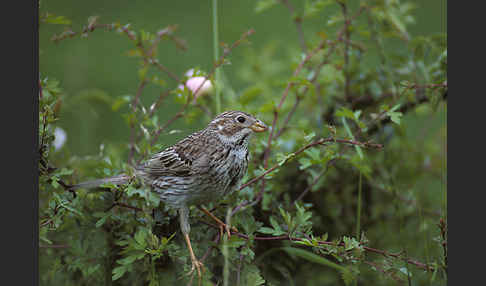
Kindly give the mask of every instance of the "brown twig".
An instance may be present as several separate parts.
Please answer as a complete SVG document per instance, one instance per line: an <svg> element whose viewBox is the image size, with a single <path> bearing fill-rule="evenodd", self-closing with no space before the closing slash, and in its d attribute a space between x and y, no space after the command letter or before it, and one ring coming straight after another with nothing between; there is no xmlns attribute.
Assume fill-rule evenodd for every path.
<svg viewBox="0 0 486 286"><path fill-rule="evenodd" d="M184 107L175 115L166 122L163 126L156 130L152 137L152 140L151 145L154 145L157 141L158 137L162 131L166 129L168 126L174 122L179 118L183 117L184 113L184 110L186 106L185 104Z"/></svg>
<svg viewBox="0 0 486 286"><path fill-rule="evenodd" d="M313 75L309 81L315 85L321 70L324 65L328 64L330 60L330 56L333 54L336 49L339 42L343 41L343 35L346 30L346 26L345 26L339 30L336 35L336 40L334 41L329 40L326 42L329 47L328 51L321 62L317 66L314 70ZM283 132L285 131L288 124L291 118L294 114L300 102L303 95L305 95L308 90L308 86L304 86L301 91L297 95L296 100L291 110L287 115L282 125L279 129L275 137L276 138L280 137ZM365 9L365 7L361 7L353 16L348 19L350 23L356 19Z"/></svg>
<svg viewBox="0 0 486 286"><path fill-rule="evenodd" d="M178 82L182 84L185 84L180 78L169 70L164 66L156 59L153 59L149 62L160 70L166 73L169 77Z"/></svg>
<svg viewBox="0 0 486 286"><path fill-rule="evenodd" d="M56 34L51 37L51 40L57 43L62 40L69 38L72 38L78 35L85 35L89 32L92 32L100 28L105 28L110 31L111 29L112 31L115 26L115 24L88 24L86 27L85 25L81 31L79 31L75 32L70 29L65 31L58 35Z"/></svg>
<svg viewBox="0 0 486 286"><path fill-rule="evenodd" d="M136 133L134 124L130 124L130 133L131 131L130 140L130 150L128 158L128 162L131 162L134 154L135 148L135 144L139 141L135 139L136 137L135 133ZM138 89L137 87L136 95L132 102L132 108L135 115L136 112L138 103L141 96L143 90L147 83L147 79L143 79L140 83Z"/></svg>
<svg viewBox="0 0 486 286"><path fill-rule="evenodd" d="M147 116L151 117L153 116L155 112L158 108L162 102L170 93L170 91L168 90L160 94L159 98L153 103L152 104L149 109L149 115Z"/></svg>
<svg viewBox="0 0 486 286"><path fill-rule="evenodd" d="M148 80L144 79L140 82L138 89L137 87L136 95L132 103L132 108L134 112L136 111L139 100L141 96L142 92L145 87L147 83L147 81Z"/></svg>
<svg viewBox="0 0 486 286"><path fill-rule="evenodd" d="M116 202L112 205L116 206L129 209L139 212L143 212L143 209L137 207L131 206L127 204L118 202Z"/></svg>
<svg viewBox="0 0 486 286"><path fill-rule="evenodd" d="M394 280L398 282L401 281L401 280L392 273L387 272L377 264L373 262L364 260L363 263L367 264L386 275L388 275Z"/></svg>
<svg viewBox="0 0 486 286"><path fill-rule="evenodd" d="M267 142L267 146L264 152L264 168L268 168L270 152L271 152L271 145L276 126L276 122L277 122L280 110L287 97L291 87L294 85L294 81L289 81L282 95L278 105L274 110L274 115L270 132ZM307 54L305 58L301 61L293 73L293 77L296 77L300 73L304 66L317 52L323 48L326 42L325 40L322 40L318 46ZM257 195L258 201L260 201L262 196L265 189L265 181L263 181L261 190Z"/></svg>
<svg viewBox="0 0 486 286"><path fill-rule="evenodd" d="M419 261L415 259L408 257L402 257L403 252L397 253L392 253L387 251L374 248L366 246L361 243L359 244L365 251L374 253L382 255L386 257L391 257L402 260L426 271L433 271L434 269L433 267ZM301 238L291 237L287 234L286 235L265 237L252 235L251 237L253 240L262 241L288 240L295 241L305 241ZM320 245L345 246L344 242L337 244L335 242L327 241L318 241L319 246ZM250 239L250 236L233 230L231 230L231 234L242 238L247 240ZM219 226L203 221L202 222L207 225L219 229Z"/></svg>
<svg viewBox="0 0 486 286"><path fill-rule="evenodd" d="M301 92L296 96L296 100L293 106L290 111L287 115L281 127L275 135L275 139L281 136L281 134L285 131L288 124L290 120L294 114L302 98L307 92L309 88L308 86L304 86ZM314 84L318 77L322 68L325 64L329 63L331 54L335 51L337 42L328 41L327 43L330 47L327 54L324 57L324 59L314 70L313 76L311 77L310 82Z"/></svg>
<svg viewBox="0 0 486 286"><path fill-rule="evenodd" d="M242 36L229 47L225 48L223 55L219 58L217 62L215 62L212 69L208 75L205 79L192 94L195 95L200 90L207 80L213 76L217 68L218 68L224 63L224 59L230 54L232 50L238 46L249 36L254 33L254 29L250 29L250 30L242 34ZM191 101L191 97L188 97L187 101L179 111L162 127L155 131L152 141L152 146L156 142L161 132L171 124L184 115L185 111L189 105Z"/></svg>
<svg viewBox="0 0 486 286"><path fill-rule="evenodd" d="M217 247L214 246L210 246L203 256L202 255L201 262L204 262L207 258L213 249ZM212 240L214 244L218 244L221 238L220 233L218 230L213 240Z"/></svg>
<svg viewBox="0 0 486 286"><path fill-rule="evenodd" d="M400 259L407 262L408 263L416 266L417 267L424 269L426 271L433 271L434 269L433 267L419 261L418 260L406 257L402 257L402 253L391 253L387 251L373 248L365 246L362 246L364 250L375 253L380 254L386 257L392 257Z"/></svg>
<svg viewBox="0 0 486 286"><path fill-rule="evenodd" d="M359 146L365 148L369 148L380 149L384 148L382 144L367 142L361 142L353 140L343 139L339 139L330 137L328 138L322 138L318 140L308 144L293 153L292 157L296 156L308 149L320 145L325 145L329 143L339 143L352 145ZM272 167L268 169L263 173L244 184L239 188L239 191L258 181L271 172L280 167L284 165L288 160L282 163L278 163Z"/></svg>
<svg viewBox="0 0 486 286"><path fill-rule="evenodd" d="M413 102L409 102L401 106L397 111L402 113L403 114L407 113L410 110L423 103L429 102L432 99L426 96L422 96L418 98ZM390 117L385 117L384 119L378 120L370 127L369 127L367 131L368 135L374 134L378 131L380 126L390 123L391 121ZM442 95L441 98L442 100L446 100L447 94L447 88Z"/></svg>
<svg viewBox="0 0 486 286"><path fill-rule="evenodd" d="M295 152L284 162L280 162L271 167L266 170L260 175L252 179L241 185L238 191L240 191L264 178L268 174L272 172L287 163L290 159L295 157L311 147L315 147L319 145L325 145L331 143L339 143L352 145L359 146L365 148L370 148L379 149L384 148L382 144L373 143L369 142L359 142L354 140L340 139L330 137L328 138L322 138L318 140L308 144L302 147ZM259 193L252 202L244 201L234 208L229 216L232 216L241 209L246 206L252 206L260 202L264 194L260 191Z"/></svg>

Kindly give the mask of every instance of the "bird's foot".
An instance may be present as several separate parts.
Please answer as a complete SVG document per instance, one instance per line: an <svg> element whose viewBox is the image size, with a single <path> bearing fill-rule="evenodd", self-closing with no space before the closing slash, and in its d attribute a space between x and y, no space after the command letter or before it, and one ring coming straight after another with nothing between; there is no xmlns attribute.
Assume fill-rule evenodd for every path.
<svg viewBox="0 0 486 286"><path fill-rule="evenodd" d="M194 258L194 259L191 258L192 265L191 270L185 275L188 276L193 275L195 270L197 270L198 280L198 285L201 285L201 281L202 275L204 272L204 264L198 260ZM192 281L193 277L192 276L190 284L192 283Z"/></svg>
<svg viewBox="0 0 486 286"><path fill-rule="evenodd" d="M192 265L191 270L185 275L188 276L194 274L194 270L197 270L198 278L199 282L198 285L202 284L201 283L201 279L202 275L204 272L204 266L202 262L197 259L193 251L190 241L189 234L185 232L184 236L186 243L187 244L191 260ZM192 280L193 276L191 278L191 282L192 284Z"/></svg>

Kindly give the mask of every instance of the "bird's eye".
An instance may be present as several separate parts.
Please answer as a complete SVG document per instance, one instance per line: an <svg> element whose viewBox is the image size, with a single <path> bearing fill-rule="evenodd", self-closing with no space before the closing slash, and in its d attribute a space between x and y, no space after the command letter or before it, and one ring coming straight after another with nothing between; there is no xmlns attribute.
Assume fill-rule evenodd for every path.
<svg viewBox="0 0 486 286"><path fill-rule="evenodd" d="M237 117L237 121L241 123L243 123L247 120L244 118L246 117L241 116Z"/></svg>

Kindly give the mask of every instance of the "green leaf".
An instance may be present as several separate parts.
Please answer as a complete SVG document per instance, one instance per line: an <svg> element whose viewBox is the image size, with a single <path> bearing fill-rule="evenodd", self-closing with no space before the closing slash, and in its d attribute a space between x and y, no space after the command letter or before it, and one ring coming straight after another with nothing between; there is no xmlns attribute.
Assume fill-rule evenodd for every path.
<svg viewBox="0 0 486 286"><path fill-rule="evenodd" d="M329 0L306 0L304 6L304 18L312 18L318 16L319 13L327 6L333 3L333 1Z"/></svg>
<svg viewBox="0 0 486 286"><path fill-rule="evenodd" d="M136 256L134 255L126 257L125 257L121 259L119 259L116 261L120 264L125 265L133 263L136 259Z"/></svg>
<svg viewBox="0 0 486 286"><path fill-rule="evenodd" d="M401 21L398 15L393 11L386 13L387 18L400 33L405 34L407 33L406 30L405 24Z"/></svg>
<svg viewBox="0 0 486 286"><path fill-rule="evenodd" d="M237 248L241 246L246 244L246 240L242 238L235 235L232 235L230 239L226 241L226 246L230 248Z"/></svg>
<svg viewBox="0 0 486 286"><path fill-rule="evenodd" d="M346 285L350 285L356 278L357 273L354 273L351 268L348 267L344 269L345 270L341 272L341 276L345 284Z"/></svg>
<svg viewBox="0 0 486 286"><path fill-rule="evenodd" d="M285 155L281 153L279 153L275 156L277 157L278 165L281 166L285 164L288 161L294 157L296 156L294 155L296 154L292 153Z"/></svg>
<svg viewBox="0 0 486 286"><path fill-rule="evenodd" d="M137 243L141 246L145 247L146 246L146 242L145 239L147 235L147 233L144 228L143 230L142 228L136 233L134 238Z"/></svg>
<svg viewBox="0 0 486 286"><path fill-rule="evenodd" d="M294 255L309 261L315 263L333 268L339 271L345 271L346 268L335 263L321 256L315 254L306 250L305 250L298 248L286 247L282 247L281 249L292 255Z"/></svg>
<svg viewBox="0 0 486 286"><path fill-rule="evenodd" d="M355 113L351 110L347 108L343 107L342 107L337 111L336 111L335 115L339 117L345 117L354 120L355 118Z"/></svg>
<svg viewBox="0 0 486 286"><path fill-rule="evenodd" d="M274 233L274 229L273 228L265 227L260 227L258 230L258 232L266 234L272 234Z"/></svg>
<svg viewBox="0 0 486 286"><path fill-rule="evenodd" d="M315 136L316 135L315 132L311 132L311 133L305 136L304 135L304 140L308 142L310 142Z"/></svg>
<svg viewBox="0 0 486 286"><path fill-rule="evenodd" d="M281 227L280 226L276 220L272 215L270 218L271 219L269 219L272 226L275 230L280 231L281 231Z"/></svg>
<svg viewBox="0 0 486 286"><path fill-rule="evenodd" d="M127 104L132 100L130 95L126 95L119 97L112 103L111 107L113 111L118 111L123 105Z"/></svg>
<svg viewBox="0 0 486 286"><path fill-rule="evenodd" d="M313 163L320 163L321 159L321 150L317 148L311 148L313 149L308 149L304 151L305 154L310 157Z"/></svg>
<svg viewBox="0 0 486 286"><path fill-rule="evenodd" d="M55 176L54 176L52 177L51 178L51 185L55 188L57 188L61 185L58 182L59 178Z"/></svg>
<svg viewBox="0 0 486 286"><path fill-rule="evenodd" d="M102 217L96 222L95 227L98 228L104 224L106 222L107 218L111 216L111 214L109 211L107 214Z"/></svg>
<svg viewBox="0 0 486 286"><path fill-rule="evenodd" d="M359 242L354 238L353 237L349 238L345 236L343 237L343 241L345 245L345 249L346 251L351 250L355 248L359 247Z"/></svg>
<svg viewBox="0 0 486 286"><path fill-rule="evenodd" d="M265 284L265 280L263 278L260 274L260 270L254 265L249 265L245 267L244 268L242 272L242 281L241 285L256 286L262 285Z"/></svg>
<svg viewBox="0 0 486 286"><path fill-rule="evenodd" d="M112 280L114 281L120 278L124 275L128 268L128 266L124 265L116 267L115 267L112 272Z"/></svg>
<svg viewBox="0 0 486 286"><path fill-rule="evenodd" d="M261 13L269 9L277 4L279 2L276 0L261 0L257 2L255 9L256 13Z"/></svg>
<svg viewBox="0 0 486 286"><path fill-rule="evenodd" d="M303 170L313 165L313 164L310 159L306 158L300 158L299 161L300 164L299 169L302 170Z"/></svg>
<svg viewBox="0 0 486 286"><path fill-rule="evenodd" d="M407 276L413 277L412 276L412 272L408 271L409 270L405 267L401 267L400 269L399 267L399 271L406 275Z"/></svg>
<svg viewBox="0 0 486 286"><path fill-rule="evenodd" d="M400 112L389 112L387 114L390 116L390 120L395 123L399 125L400 125L401 118L403 114Z"/></svg>
<svg viewBox="0 0 486 286"><path fill-rule="evenodd" d="M79 211L68 205L67 203L61 202L60 205L64 208L80 216L81 217L83 217L83 214Z"/></svg>
<svg viewBox="0 0 486 286"><path fill-rule="evenodd" d="M346 120L344 117L342 118L343 124L344 126L346 131L350 137L354 140L354 137L348 125L347 124ZM361 160L362 159L364 158L361 148L358 146L356 145L354 146ZM354 114L353 115L354 117Z"/></svg>
<svg viewBox="0 0 486 286"><path fill-rule="evenodd" d="M60 169L57 173L56 171L56 175L61 176L67 175L71 175L73 172L73 170L69 170L65 168Z"/></svg>
<svg viewBox="0 0 486 286"><path fill-rule="evenodd" d="M70 25L72 21L64 16L56 16L53 14L49 14L49 12L43 20L45 23L52 24Z"/></svg>

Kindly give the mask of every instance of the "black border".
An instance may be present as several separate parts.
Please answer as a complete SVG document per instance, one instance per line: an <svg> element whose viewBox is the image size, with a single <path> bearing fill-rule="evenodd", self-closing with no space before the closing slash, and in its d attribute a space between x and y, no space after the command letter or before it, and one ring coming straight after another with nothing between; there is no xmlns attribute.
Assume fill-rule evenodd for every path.
<svg viewBox="0 0 486 286"><path fill-rule="evenodd" d="M1 127L2 157L1 163L2 167L1 206L2 227L1 228L2 246L7 255L3 255L2 276L2 285L39 285L38 250L38 133L39 60L39 38L38 33L39 5L38 0L33 1L10 1L7 5L3 5L4 14L0 21L2 28L2 72L1 109Z"/></svg>
<svg viewBox="0 0 486 286"><path fill-rule="evenodd" d="M39 0L34 0L33 10L33 18L34 22L32 26L34 30L33 37L33 66L34 64L33 73L34 80L33 83L34 94L33 99L33 105L34 109L33 111L34 133L33 140L34 144L33 187L34 192L33 205L33 216L34 220L33 229L33 236L34 240L33 242L34 248L33 275L32 279L33 285L39 285L39 269L38 265L39 261L39 226L38 222L39 218L38 216L39 212L39 200L38 191L39 193L38 163L40 154L38 153L39 147L38 136L39 118L38 114L39 110L39 91L40 87L39 70Z"/></svg>
<svg viewBox="0 0 486 286"><path fill-rule="evenodd" d="M486 62L484 38L484 10L481 5L473 5L480 2L447 1L448 88L447 109L447 164L448 252L448 285L480 285L484 279L484 236L485 218L484 181L486 169L484 165L485 151L485 122L484 85L485 81L484 64Z"/></svg>
<svg viewBox="0 0 486 286"><path fill-rule="evenodd" d="M1 125L2 158L1 213L2 223L1 228L2 246L7 255L3 254L2 277L2 285L38 285L38 140L38 119L39 71L38 60L39 56L38 31L38 0L33 1L11 1L2 7L4 12L0 22L2 29L2 75L1 104Z"/></svg>

